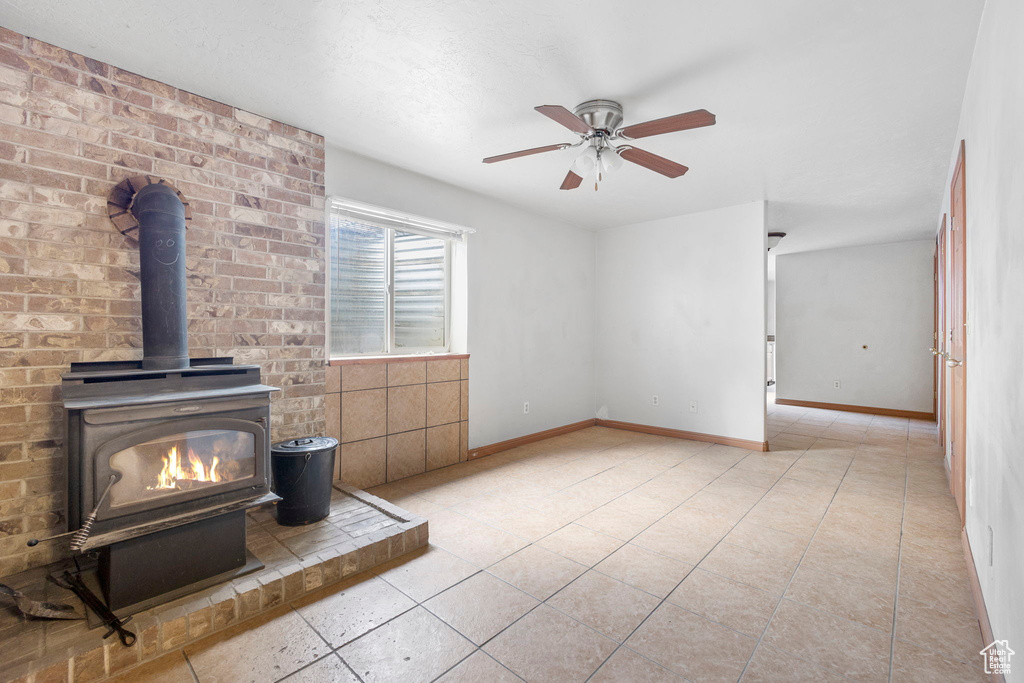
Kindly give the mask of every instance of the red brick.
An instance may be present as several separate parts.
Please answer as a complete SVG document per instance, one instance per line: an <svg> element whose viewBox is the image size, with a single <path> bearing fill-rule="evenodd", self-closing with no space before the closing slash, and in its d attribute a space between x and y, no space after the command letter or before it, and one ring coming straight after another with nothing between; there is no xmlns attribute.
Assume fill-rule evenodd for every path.
<svg viewBox="0 0 1024 683"><path fill-rule="evenodd" d="M79 142L71 138L42 132L36 129L0 123L0 137L8 143L33 147L66 154L76 154L79 149ZM24 158L13 157L9 160L25 161ZM3 158L9 158L5 153Z"/></svg>
<svg viewBox="0 0 1024 683"><path fill-rule="evenodd" d="M115 67L110 67L110 77L114 80L164 98L175 99L176 88Z"/></svg>
<svg viewBox="0 0 1024 683"><path fill-rule="evenodd" d="M183 90L179 90L177 100L182 103L223 117L232 117L234 112L234 108L230 106Z"/></svg>
<svg viewBox="0 0 1024 683"><path fill-rule="evenodd" d="M79 76L77 72L45 60L30 56L4 46L0 46L0 63L25 72L44 76L71 84L78 84Z"/></svg>
<svg viewBox="0 0 1024 683"><path fill-rule="evenodd" d="M0 27L0 43L6 44L16 48L22 48L25 40L24 36L8 29Z"/></svg>
<svg viewBox="0 0 1024 683"><path fill-rule="evenodd" d="M152 107L154 97L144 92L110 82L100 78L91 77L84 79L83 84L95 93L131 104L146 108Z"/></svg>
<svg viewBox="0 0 1024 683"><path fill-rule="evenodd" d="M82 156L89 159L138 171L149 173L153 171L153 162L151 158L132 154L108 147L103 147L83 142L82 151Z"/></svg>
<svg viewBox="0 0 1024 683"><path fill-rule="evenodd" d="M175 130L177 126L177 120L172 116L151 110L147 108L122 102L113 103L111 111L114 115L139 121L150 125L169 130Z"/></svg>
<svg viewBox="0 0 1024 683"><path fill-rule="evenodd" d="M107 136L107 131L97 127L46 115L29 113L26 125L39 129L54 135L64 136L94 143L106 142Z"/></svg>
<svg viewBox="0 0 1024 683"><path fill-rule="evenodd" d="M110 67L101 62L35 39L28 38L28 50L38 57L96 75L107 76Z"/></svg>
<svg viewBox="0 0 1024 683"><path fill-rule="evenodd" d="M169 146L188 150L202 154L211 155L215 152L213 143L204 141L172 130L161 130L157 129L154 133L156 141Z"/></svg>
<svg viewBox="0 0 1024 683"><path fill-rule="evenodd" d="M9 164L0 162L0 178L36 185L72 190L81 189L82 180L80 176L58 173L46 170L34 168L23 164Z"/></svg>

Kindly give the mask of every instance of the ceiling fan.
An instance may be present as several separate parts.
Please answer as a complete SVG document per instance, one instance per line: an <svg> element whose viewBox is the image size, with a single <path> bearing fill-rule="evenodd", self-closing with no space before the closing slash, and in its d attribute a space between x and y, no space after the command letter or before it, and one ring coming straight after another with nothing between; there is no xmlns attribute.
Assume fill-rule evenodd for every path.
<svg viewBox="0 0 1024 683"><path fill-rule="evenodd" d="M580 142L556 144L523 150L485 158L483 163L492 163L545 152L581 147L582 152L573 163L559 189L566 190L576 189L590 172L595 171L595 191L604 173L615 170L623 159L671 178L676 178L687 172L687 167L627 143L636 139L712 125L716 123L715 115L702 109L619 128L623 118L622 106L616 101L596 99L579 104L572 112L559 105L540 105L534 109L580 136ZM616 145L611 142L620 140L626 143Z"/></svg>

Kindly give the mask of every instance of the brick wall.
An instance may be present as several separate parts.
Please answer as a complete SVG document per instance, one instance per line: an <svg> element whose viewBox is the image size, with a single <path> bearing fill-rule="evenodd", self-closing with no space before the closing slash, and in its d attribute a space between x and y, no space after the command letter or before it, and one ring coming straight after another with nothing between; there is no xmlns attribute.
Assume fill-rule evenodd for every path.
<svg viewBox="0 0 1024 683"><path fill-rule="evenodd" d="M216 102L0 28L0 577L51 560L60 554L59 543L26 548L25 540L64 531L65 461L62 448L59 378L71 362L141 358L138 252L133 241L120 235L107 216L106 200L112 187L128 176L150 174L168 180L189 200L192 218L187 235L191 356L233 355L237 362L260 362L267 383L283 388L273 402L273 439L324 432L324 152L323 137Z"/></svg>

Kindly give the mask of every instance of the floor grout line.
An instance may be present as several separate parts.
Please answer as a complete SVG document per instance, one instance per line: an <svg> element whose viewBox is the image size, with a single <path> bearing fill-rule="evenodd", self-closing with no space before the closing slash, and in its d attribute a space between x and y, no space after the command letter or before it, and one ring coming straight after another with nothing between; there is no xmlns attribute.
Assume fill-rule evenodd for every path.
<svg viewBox="0 0 1024 683"><path fill-rule="evenodd" d="M183 647L180 651L185 662L188 671L191 675L193 679L194 683L200 683L199 678L195 671L193 666Z"/></svg>
<svg viewBox="0 0 1024 683"><path fill-rule="evenodd" d="M899 590L901 574L904 530L906 519L907 498L909 483L909 463L905 470L905 476L904 493L901 512L900 535L900 540L897 558L897 571L896 582L893 595L893 608L890 644L889 666L888 679L891 683L893 675L896 635L897 617L899 606Z"/></svg>

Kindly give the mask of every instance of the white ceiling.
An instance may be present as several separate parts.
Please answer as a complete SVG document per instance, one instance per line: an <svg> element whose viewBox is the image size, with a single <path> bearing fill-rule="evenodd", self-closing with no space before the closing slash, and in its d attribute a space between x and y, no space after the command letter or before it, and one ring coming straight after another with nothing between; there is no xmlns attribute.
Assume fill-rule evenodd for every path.
<svg viewBox="0 0 1024 683"><path fill-rule="evenodd" d="M762 199L769 201L769 228L790 234L773 253L928 237L934 228L983 0L641 0L637 2L538 0L496 3L479 0L178 0L163 3L120 0L0 0L1 25L191 91L324 134L330 144L484 193L583 227L596 229ZM636 145L690 166L690 173L674 181L627 163L596 192L586 186L571 192L557 190L571 160L571 152L558 152L483 166L483 156L576 139L571 133L532 110L537 104L575 105L589 98L618 99L629 124L703 107L718 115L717 126L641 140Z"/></svg>

